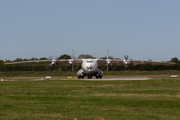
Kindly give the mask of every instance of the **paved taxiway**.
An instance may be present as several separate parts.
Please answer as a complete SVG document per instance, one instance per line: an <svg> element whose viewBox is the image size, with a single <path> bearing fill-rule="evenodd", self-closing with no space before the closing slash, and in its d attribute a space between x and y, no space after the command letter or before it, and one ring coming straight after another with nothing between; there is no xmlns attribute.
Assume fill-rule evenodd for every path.
<svg viewBox="0 0 180 120"><path fill-rule="evenodd" d="M150 80L150 78L136 78L130 77L132 78L109 78L95 79L97 78L89 79L72 79L74 78L70 79L66 79L68 78L62 79L42 79L44 78L38 79L26 79L22 80L24 79L14 80L2 80L5 81L36 81L51 80L77 80L92 81L108 81L123 80Z"/></svg>
<svg viewBox="0 0 180 120"><path fill-rule="evenodd" d="M147 78L133 77L127 78L129 77L124 77L126 78L106 78L98 79L92 78L94 79L66 79L68 78L64 79L42 79L44 78L38 79L28 79L14 80L2 80L5 81L36 81L51 80L77 80L92 81L113 81L120 80L129 81L144 80L159 79L180 79L180 78Z"/></svg>
<svg viewBox="0 0 180 120"><path fill-rule="evenodd" d="M109 81L118 80L150 80L150 78L103 78L101 79L76 79L79 80L83 80L96 81L108 81L111 80Z"/></svg>
<svg viewBox="0 0 180 120"><path fill-rule="evenodd" d="M128 81L133 80L149 80L152 78L134 78L130 77L132 78L109 78L95 79L97 78L91 79L66 79L68 78L64 79L52 79L55 80L78 80L91 81L110 81L123 80L127 81L130 80ZM34 81L47 80L52 80L50 79L33 79L29 81Z"/></svg>

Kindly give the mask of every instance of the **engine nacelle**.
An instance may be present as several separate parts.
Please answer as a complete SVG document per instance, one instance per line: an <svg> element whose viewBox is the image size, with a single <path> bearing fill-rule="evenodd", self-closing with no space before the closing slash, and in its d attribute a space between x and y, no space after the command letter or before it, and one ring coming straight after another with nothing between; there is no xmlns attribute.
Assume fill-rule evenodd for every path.
<svg viewBox="0 0 180 120"><path fill-rule="evenodd" d="M57 60L52 60L50 64L48 65L53 66L54 66L58 64L56 61Z"/></svg>
<svg viewBox="0 0 180 120"><path fill-rule="evenodd" d="M85 76L83 72L83 69L79 69L81 70L78 70L77 75L78 76Z"/></svg>
<svg viewBox="0 0 180 120"><path fill-rule="evenodd" d="M106 61L106 66L107 66L111 65L111 61L112 60L108 59Z"/></svg>
<svg viewBox="0 0 180 120"><path fill-rule="evenodd" d="M99 75L97 76L103 76L103 71L99 69L95 72Z"/></svg>
<svg viewBox="0 0 180 120"><path fill-rule="evenodd" d="M75 60L71 59L68 61L69 65L72 65L74 61Z"/></svg>
<svg viewBox="0 0 180 120"><path fill-rule="evenodd" d="M129 60L124 60L124 64L127 65L131 64L130 63Z"/></svg>

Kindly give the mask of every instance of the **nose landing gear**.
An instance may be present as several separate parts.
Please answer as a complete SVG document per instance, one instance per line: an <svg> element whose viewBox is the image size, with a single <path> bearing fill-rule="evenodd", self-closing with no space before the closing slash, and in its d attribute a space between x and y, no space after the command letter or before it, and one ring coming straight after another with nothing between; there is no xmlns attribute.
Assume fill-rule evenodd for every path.
<svg viewBox="0 0 180 120"><path fill-rule="evenodd" d="M78 79L82 79L80 78L84 79L84 75L82 73L81 76L78 76Z"/></svg>
<svg viewBox="0 0 180 120"><path fill-rule="evenodd" d="M96 79L100 78L101 80L102 76L96 76Z"/></svg>
<svg viewBox="0 0 180 120"><path fill-rule="evenodd" d="M80 78L84 79L84 76L78 76L78 79L82 79Z"/></svg>
<svg viewBox="0 0 180 120"><path fill-rule="evenodd" d="M87 75L87 79L92 79L92 76L91 75Z"/></svg>

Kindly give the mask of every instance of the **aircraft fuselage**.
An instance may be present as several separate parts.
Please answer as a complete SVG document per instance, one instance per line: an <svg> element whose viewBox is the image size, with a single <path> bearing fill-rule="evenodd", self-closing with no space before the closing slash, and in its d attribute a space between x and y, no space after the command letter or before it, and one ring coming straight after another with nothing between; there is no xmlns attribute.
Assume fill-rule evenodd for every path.
<svg viewBox="0 0 180 120"><path fill-rule="evenodd" d="M94 76L98 79L98 78L102 78L103 73L100 69L99 71L97 61L96 59L83 59L82 68L83 69L81 69L77 72L78 78L85 78L83 77L87 75L88 76L86 77L91 79L93 75Z"/></svg>

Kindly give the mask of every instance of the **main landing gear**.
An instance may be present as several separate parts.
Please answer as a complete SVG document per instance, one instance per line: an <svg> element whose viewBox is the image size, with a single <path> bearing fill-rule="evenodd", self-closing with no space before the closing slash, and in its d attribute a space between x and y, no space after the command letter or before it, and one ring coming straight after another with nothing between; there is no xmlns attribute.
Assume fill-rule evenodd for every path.
<svg viewBox="0 0 180 120"><path fill-rule="evenodd" d="M101 80L102 76L101 76L97 73L96 78L96 79L100 78Z"/></svg>
<svg viewBox="0 0 180 120"><path fill-rule="evenodd" d="M87 79L92 79L92 76L91 75L87 75ZM100 78L101 80L102 76L100 76L96 75L96 77L95 75L96 79Z"/></svg>
<svg viewBox="0 0 180 120"><path fill-rule="evenodd" d="M101 76L96 75L96 77L95 75L96 79L101 79L103 77ZM91 75L87 75L87 79L92 79L92 76ZM84 76L78 76L78 79L82 79L80 78L84 79Z"/></svg>
<svg viewBox="0 0 180 120"><path fill-rule="evenodd" d="M84 76L78 76L78 79L82 79L80 78L84 79Z"/></svg>
<svg viewBox="0 0 180 120"><path fill-rule="evenodd" d="M96 76L96 79L100 78L101 80L102 76Z"/></svg>

